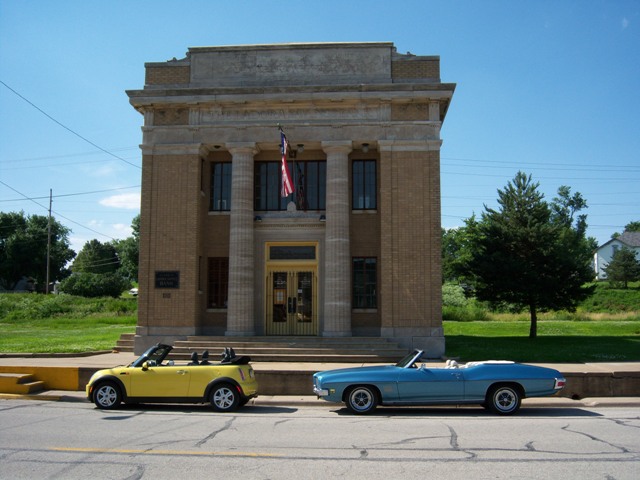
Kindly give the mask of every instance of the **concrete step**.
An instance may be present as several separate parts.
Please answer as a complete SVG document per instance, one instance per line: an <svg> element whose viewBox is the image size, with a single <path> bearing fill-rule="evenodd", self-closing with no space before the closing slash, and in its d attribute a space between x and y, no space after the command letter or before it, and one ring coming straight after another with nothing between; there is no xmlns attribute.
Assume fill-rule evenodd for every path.
<svg viewBox="0 0 640 480"><path fill-rule="evenodd" d="M113 349L114 351L123 352L134 352L134 347L135 335L134 333L122 334L116 343L116 345Z"/></svg>
<svg viewBox="0 0 640 480"><path fill-rule="evenodd" d="M237 355L246 355L259 362L311 362L366 363L395 362L407 354L407 350L389 339L378 337L327 337L305 336L286 337L280 336L240 337L212 336L188 336L186 340L176 341L169 358L176 360L188 360L194 350L200 355L207 349L211 359L216 360L226 347L232 347ZM134 352L134 334L123 334L114 350L122 352Z"/></svg>
<svg viewBox="0 0 640 480"><path fill-rule="evenodd" d="M37 380L35 380L33 374L17 373L0 373L0 393L19 394L27 394L45 390L45 382Z"/></svg>
<svg viewBox="0 0 640 480"><path fill-rule="evenodd" d="M176 342L170 356L175 360L185 360L190 358L192 352L197 352L200 356L204 350L208 350L211 359L216 359L226 347L232 347L238 356L245 355L250 356L253 362L291 362L348 363L366 363L395 362L407 354L407 350L396 343L380 337L352 337L346 338L312 337L190 337L186 340Z"/></svg>

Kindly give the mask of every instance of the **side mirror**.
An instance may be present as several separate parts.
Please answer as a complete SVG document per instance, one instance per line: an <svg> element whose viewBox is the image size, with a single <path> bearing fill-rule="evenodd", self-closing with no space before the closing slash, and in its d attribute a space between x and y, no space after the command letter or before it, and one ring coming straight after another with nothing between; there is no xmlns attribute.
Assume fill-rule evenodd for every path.
<svg viewBox="0 0 640 480"><path fill-rule="evenodd" d="M149 363L145 361L142 365L142 371L147 371L149 367Z"/></svg>

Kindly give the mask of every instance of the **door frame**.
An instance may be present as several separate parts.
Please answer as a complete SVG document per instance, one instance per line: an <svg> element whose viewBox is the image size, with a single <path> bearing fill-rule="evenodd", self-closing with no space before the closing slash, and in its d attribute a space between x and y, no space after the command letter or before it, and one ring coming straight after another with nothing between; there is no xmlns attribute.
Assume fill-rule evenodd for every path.
<svg viewBox="0 0 640 480"><path fill-rule="evenodd" d="M319 280L318 276L319 268L319 242L311 241L288 242L278 241L271 241L265 243L264 319L264 331L266 336L319 336ZM312 272L312 320L310 326L305 321L303 325L296 325L296 313L287 313L287 325L277 329L273 326L273 276L274 272L287 272L287 298L291 296L297 296L298 284L292 285L288 283L297 278L297 274L301 272ZM294 254L289 258L276 258L272 259L270 255L271 247L314 247L314 258L296 258Z"/></svg>

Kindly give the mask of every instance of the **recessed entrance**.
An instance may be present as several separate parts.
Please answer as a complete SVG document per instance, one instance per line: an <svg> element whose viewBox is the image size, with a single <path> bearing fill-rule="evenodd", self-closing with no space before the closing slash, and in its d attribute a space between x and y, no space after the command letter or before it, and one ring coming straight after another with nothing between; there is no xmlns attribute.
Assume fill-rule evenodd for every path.
<svg viewBox="0 0 640 480"><path fill-rule="evenodd" d="M265 284L266 292L266 335L318 335L318 322L317 307L318 289L317 266L317 247L315 243L294 244L270 243L267 247L267 276Z"/></svg>

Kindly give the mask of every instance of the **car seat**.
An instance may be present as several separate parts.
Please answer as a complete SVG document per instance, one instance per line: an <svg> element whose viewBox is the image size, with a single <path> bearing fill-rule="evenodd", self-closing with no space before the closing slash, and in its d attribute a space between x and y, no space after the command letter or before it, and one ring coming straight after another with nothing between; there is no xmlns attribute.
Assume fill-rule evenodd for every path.
<svg viewBox="0 0 640 480"><path fill-rule="evenodd" d="M199 365L197 351L196 353L195 351L191 353L191 362L187 365Z"/></svg>
<svg viewBox="0 0 640 480"><path fill-rule="evenodd" d="M208 365L211 363L208 361L209 355L209 354L208 350L205 350L202 354L201 358L200 365Z"/></svg>

